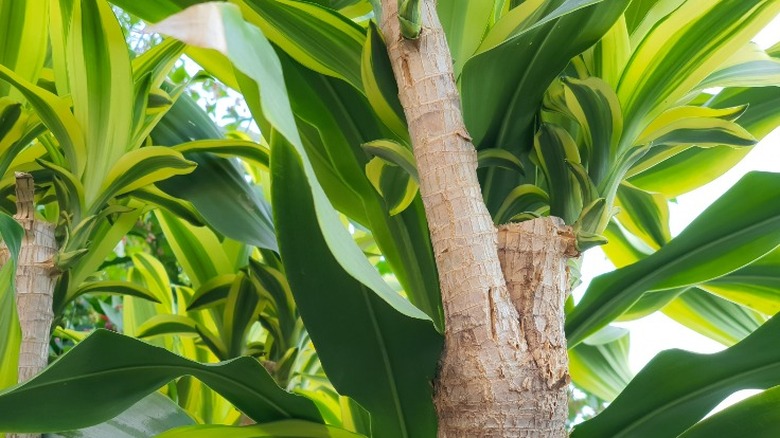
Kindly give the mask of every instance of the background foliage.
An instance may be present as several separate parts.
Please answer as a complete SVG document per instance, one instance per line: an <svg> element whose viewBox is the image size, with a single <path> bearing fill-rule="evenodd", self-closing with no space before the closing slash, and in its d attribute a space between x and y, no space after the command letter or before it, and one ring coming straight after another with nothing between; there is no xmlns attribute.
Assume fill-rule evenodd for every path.
<svg viewBox="0 0 780 438"><path fill-rule="evenodd" d="M60 246L50 367L32 381L15 387L20 333L13 303L13 261L0 270L0 396L0 431L56 432L64 436L213 436L433 436L437 427L430 388L442 342L443 318L435 268L417 184L417 170L374 3L364 0L241 0L210 4L195 0L61 0L24 2L0 0L0 231L13 259L19 237L13 225L13 171L29 171L35 176L39 219L55 222ZM747 175L678 236L669 232L669 202L728 171L780 123L780 44L763 51L750 40L780 13L777 0L525 0L452 0L437 4L452 54L466 122L477 150L483 196L496 224L549 215L561 216L576 232L580 251L600 244L617 270L593 280L579 303L568 300L566 322L572 378L570 416L574 436L705 436L716 428L723 436L741 436L749 422L753 436L775 436L780 362L772 343L778 337L780 213L780 175L755 172ZM662 353L634 377L628 367L629 333L610 323L646 317L658 310L730 348L709 357L676 350ZM728 395L745 387L767 390L702 422L702 418ZM572 284L577 284L579 261L574 261Z"/></svg>

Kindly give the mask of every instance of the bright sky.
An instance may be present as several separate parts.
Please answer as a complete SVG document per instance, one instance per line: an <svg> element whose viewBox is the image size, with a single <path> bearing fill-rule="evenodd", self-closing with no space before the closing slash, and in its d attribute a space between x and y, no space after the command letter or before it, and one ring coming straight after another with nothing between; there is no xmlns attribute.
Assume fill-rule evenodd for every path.
<svg viewBox="0 0 780 438"><path fill-rule="evenodd" d="M670 204L670 225L673 236L678 234L708 206L749 171L755 170L780 172L780 129L776 129L773 133L766 137L733 169L718 179L707 185L685 195L679 197L677 204ZM702 353L710 353L722 350L724 346L681 325L658 312L641 320L616 324L631 330L631 346L629 358L631 369L636 373L659 352L666 349L677 348ZM601 250L597 248L586 252L583 268L583 283L576 292L582 293L592 278L613 269ZM753 40L764 48L768 48L780 40L780 17L778 17ZM734 394L717 407L716 411L758 392L753 390L746 390Z"/></svg>

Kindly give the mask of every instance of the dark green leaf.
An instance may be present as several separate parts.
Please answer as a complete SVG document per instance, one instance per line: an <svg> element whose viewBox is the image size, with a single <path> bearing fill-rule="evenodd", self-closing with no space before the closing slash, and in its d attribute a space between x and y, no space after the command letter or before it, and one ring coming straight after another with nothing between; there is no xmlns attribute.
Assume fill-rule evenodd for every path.
<svg viewBox="0 0 780 438"><path fill-rule="evenodd" d="M429 320L410 317L398 312L380 295L373 292L348 273L334 257L320 230L311 194L304 190L288 191L285 187L301 187L306 181L301 162L290 147L283 144L272 144L273 201L276 206L275 217L283 262L297 305L328 376L339 393L353 398L371 413L373 435L378 437L427 436L435 434L436 417L431 400L431 380L435 371L442 340Z"/></svg>
<svg viewBox="0 0 780 438"><path fill-rule="evenodd" d="M740 343L722 352L707 355L678 350L667 350L655 357L631 382L628 386L608 408L596 417L577 426L572 433L572 438L584 438L623 437L640 438L675 437L698 421L725 398L737 390L749 388L767 388L780 384L780 349L776 348L777 338L780 334L780 318L773 318ZM733 436L753 436L737 434Z"/></svg>
<svg viewBox="0 0 780 438"><path fill-rule="evenodd" d="M198 425L181 427L158 436L158 438L211 438L215 437L250 438L358 438L363 436L332 426L297 420L286 420L277 422L245 426L209 425Z"/></svg>
<svg viewBox="0 0 780 438"><path fill-rule="evenodd" d="M294 419L303 419L315 422L321 421L320 415L312 402L302 397L290 394L279 388L264 368L256 359L245 357L217 364L202 364L185 359L161 348L105 330L98 330L63 356L39 375L21 385L0 393L0 431L47 432L85 427L109 420L169 381L183 375L192 375L221 394L251 418L260 422Z"/></svg>
<svg viewBox="0 0 780 438"><path fill-rule="evenodd" d="M765 438L776 438L780 432L780 390L780 386L778 386L746 399L718 413L695 425L683 433L680 438L736 437Z"/></svg>
<svg viewBox="0 0 780 438"><path fill-rule="evenodd" d="M679 235L654 254L634 264L597 278L591 283L582 300L568 316L566 328L571 347L575 345L625 312L647 291L671 289L693 285L720 277L746 265L771 251L780 244L780 204L774 201L780 196L780 174L753 172L747 175L707 209Z"/></svg>

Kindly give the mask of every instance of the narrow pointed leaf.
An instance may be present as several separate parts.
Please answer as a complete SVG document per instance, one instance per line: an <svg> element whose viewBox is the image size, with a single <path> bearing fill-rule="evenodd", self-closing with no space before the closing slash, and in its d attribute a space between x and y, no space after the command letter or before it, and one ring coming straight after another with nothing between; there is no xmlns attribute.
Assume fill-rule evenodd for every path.
<svg viewBox="0 0 780 438"><path fill-rule="evenodd" d="M655 25L637 47L621 79L618 92L629 131L626 135L629 142L646 123L684 97L738 49L746 45L752 37L780 13L780 4L772 0L747 0L743 1L722 1L705 3L687 1Z"/></svg>
<svg viewBox="0 0 780 438"><path fill-rule="evenodd" d="M740 304L768 315L773 315L780 312L780 251L775 250L753 263L722 277L712 280L700 286L704 289L726 299Z"/></svg>
<svg viewBox="0 0 780 438"><path fill-rule="evenodd" d="M73 113L84 133L84 139L89 157L83 178L87 202L90 203L96 199L107 172L131 146L132 122L133 80L130 60L121 28L108 2L94 0L71 2L60 2L58 7L53 8L54 20L62 23L62 33L52 35L52 39L60 39L64 45L61 50L52 50L56 74L65 73L56 67L62 64L67 70L68 89L57 89L60 94L71 94L73 101Z"/></svg>
<svg viewBox="0 0 780 438"><path fill-rule="evenodd" d="M520 144L534 117L544 92L565 67L571 58L597 41L613 24L628 3L624 0L569 1L554 3L561 5L554 10L540 10L544 15L525 25L505 37L496 37L498 45L486 43L491 37L490 33L476 54L464 65L461 80L464 116L469 131L478 147L493 145L504 147ZM506 59L513 59L513 63L507 63ZM485 102L492 103L486 107Z"/></svg>
<svg viewBox="0 0 780 438"><path fill-rule="evenodd" d="M780 412L777 408L780 403L780 385L748 398L698 423L680 435L680 438L707 438L717 436L741 436L755 438L772 438L780 434Z"/></svg>
<svg viewBox="0 0 780 438"><path fill-rule="evenodd" d="M362 81L369 103L383 123L395 133L400 138L407 138L408 134L403 109L398 98L398 89L388 55L386 46L381 34L373 20L369 25L367 38L362 52L361 71Z"/></svg>
<svg viewBox="0 0 780 438"><path fill-rule="evenodd" d="M119 438L145 438L157 435L171 429L194 424L193 420L188 413L169 398L157 392L154 392L133 405L125 411L113 418L97 425L82 429L56 433L46 435L51 438L102 438L106 437Z"/></svg>
<svg viewBox="0 0 780 438"><path fill-rule="evenodd" d="M272 163L275 214L283 263L298 309L316 347L324 368L335 388L342 394L353 398L371 413L373 435L378 437L425 436L435 433L436 427L429 382L432 378L442 340L428 320L409 318L396 310L382 297L354 279L333 256L318 226L312 194L301 190L290 192L284 186L305 184L306 178L301 161L290 147L272 145ZM309 262L314 256L319 261L315 265ZM322 292L323 285L327 285L327 293Z"/></svg>
<svg viewBox="0 0 780 438"><path fill-rule="evenodd" d="M683 325L701 334L728 346L732 345L742 340L764 323L766 318L756 312L697 288L692 288L679 296L663 308L663 313Z"/></svg>
<svg viewBox="0 0 780 438"><path fill-rule="evenodd" d="M25 230L10 216L0 212L0 234L4 248L8 253L8 258L0 270L0 389L13 385L17 382L17 372L19 349L21 338L21 331L17 314L14 292L15 288L14 284L17 260Z"/></svg>
<svg viewBox="0 0 780 438"><path fill-rule="evenodd" d="M286 437L295 438L358 438L363 436L332 426L298 420L288 420L276 422L247 426L205 425L186 426L172 430L157 436L159 438L209 438L217 436L228 436L234 438L282 438Z"/></svg>
<svg viewBox="0 0 780 438"><path fill-rule="evenodd" d="M146 147L124 154L106 174L106 180L102 183L99 200L106 201L112 197L131 192L135 190L168 178L175 175L190 173L195 168L196 163L187 160L178 152L169 148L157 146Z"/></svg>
<svg viewBox="0 0 780 438"><path fill-rule="evenodd" d="M181 153L186 156L191 153L201 153L208 152L217 155L242 158L250 161L257 165L268 169L269 165L269 151L267 147L251 141L232 139L215 139L213 140L198 140L177 145L170 148Z"/></svg>
<svg viewBox="0 0 780 438"><path fill-rule="evenodd" d="M507 223L513 217L518 214L531 211L539 211L542 209L549 208L549 195L543 190L532 184L525 184L517 187L508 195L495 217L494 221L499 224Z"/></svg>
<svg viewBox="0 0 780 438"><path fill-rule="evenodd" d="M723 276L744 266L768 253L780 244L780 205L772 201L780 195L780 174L753 172L747 175L707 209L679 235L658 251L637 263L597 278L591 284L580 303L567 317L566 328L570 346L575 345L628 310L647 291L685 287ZM758 192L755 187L764 188Z"/></svg>
<svg viewBox="0 0 780 438"><path fill-rule="evenodd" d="M93 425L112 418L169 381L182 375L193 375L229 400L256 422L290 419L303 419L315 422L322 421L313 403L302 397L290 394L279 388L261 364L255 359L246 357L216 364L202 364L185 359L166 350L108 331L98 330L33 379L21 385L0 393L0 410L5 413L0 419L0 431L30 431L43 432L73 429ZM28 406L39 406L47 410L47 415L41 416L39 410L30 410ZM95 385L99 385L102 391L94 391ZM94 360L97 354L102 360Z"/></svg>
<svg viewBox="0 0 780 438"><path fill-rule="evenodd" d="M631 183L647 191L662 193L670 199L707 184L726 172L746 156L751 148L737 148L720 146L712 148L690 148L677 154L631 178ZM723 90L708 103L710 107L721 109L738 108L748 104L747 108L737 122L760 141L780 124L780 112L776 111L780 103L780 87L767 87L765 88L739 88ZM690 168L696 168L697 172L690 172Z"/></svg>
<svg viewBox="0 0 780 438"><path fill-rule="evenodd" d="M771 57L756 44L751 42L733 55L723 64L700 83L697 88L701 90L714 87L759 87L776 86L780 81L780 60Z"/></svg>
<svg viewBox="0 0 780 438"><path fill-rule="evenodd" d="M608 408L596 417L575 427L571 438L631 437L635 438L667 436L677 436L698 421L724 399L737 390L749 388L768 388L780 384L780 351L775 347L777 337L780 333L780 318L773 318L741 342L721 352L713 354L698 354L680 350L667 350L656 356L632 381L628 386ZM663 391L659 390L658 381L663 381Z"/></svg>
<svg viewBox="0 0 780 438"><path fill-rule="evenodd" d="M646 192L627 183L622 183L619 188L617 195L617 206L621 209L616 217L625 228L653 248L657 249L664 245L672 238L669 223L670 218L669 213L668 202L663 195Z"/></svg>
<svg viewBox="0 0 780 438"><path fill-rule="evenodd" d="M615 93L606 82L594 77L583 80L572 78L565 78L563 82L565 99L569 111L579 123L583 133L586 145L587 155L582 161L588 164L588 173L596 185L600 184L610 170L611 165L617 157L617 147L623 127L623 122L620 104Z"/></svg>
<svg viewBox="0 0 780 438"><path fill-rule="evenodd" d="M419 181L419 177L417 172L416 161L412 152L408 147L400 144L392 140L384 139L369 142L362 145L365 151L386 161L400 167L406 171L415 181Z"/></svg>
<svg viewBox="0 0 780 438"><path fill-rule="evenodd" d="M74 173L80 175L85 170L87 153L83 132L78 121L71 112L68 103L63 99L46 90L28 82L6 67L0 64L0 79L13 85L30 103L43 123L49 128L57 139Z"/></svg>
<svg viewBox="0 0 780 438"><path fill-rule="evenodd" d="M751 146L757 143L756 139L747 131L736 123L725 120L713 118L699 118L693 117L675 121L645 135L636 140L636 144L641 145L651 144L656 145L670 145L689 144L703 147L724 145L737 146Z"/></svg>
<svg viewBox="0 0 780 438"><path fill-rule="evenodd" d="M163 208L175 215L187 221L194 226L203 226L204 222L201 215L190 202L174 197L164 192L153 185L131 191L130 196L157 207Z"/></svg>
<svg viewBox="0 0 780 438"><path fill-rule="evenodd" d="M613 401L622 390L626 387L633 377L628 365L629 335L628 331L618 338L598 345L590 345L586 343L581 343L569 351L569 367L572 381L578 386L606 401Z"/></svg>
<svg viewBox="0 0 780 438"><path fill-rule="evenodd" d="M157 211L156 216L159 221L164 234L176 257L195 288L200 287L219 275L233 274L234 270L217 237L208 227L196 227L166 212Z"/></svg>
<svg viewBox="0 0 780 438"><path fill-rule="evenodd" d="M131 282L121 281L98 281L85 283L68 294L67 302L79 296L90 293L99 294L125 295L143 298L154 302L161 303L161 301L156 294L143 287Z"/></svg>
<svg viewBox="0 0 780 438"><path fill-rule="evenodd" d="M511 152L507 150L494 148L487 148L479 151L477 155L478 168L498 167L524 174L525 173L523 164L519 158Z"/></svg>
<svg viewBox="0 0 780 438"><path fill-rule="evenodd" d="M227 299L231 286L235 280L235 274L224 274L212 278L196 290L186 308L191 311L212 306L222 302Z"/></svg>
<svg viewBox="0 0 780 438"><path fill-rule="evenodd" d="M179 335L183 334L198 335L197 322L187 316L179 315L158 314L151 317L138 327L135 336L141 338L163 335Z"/></svg>

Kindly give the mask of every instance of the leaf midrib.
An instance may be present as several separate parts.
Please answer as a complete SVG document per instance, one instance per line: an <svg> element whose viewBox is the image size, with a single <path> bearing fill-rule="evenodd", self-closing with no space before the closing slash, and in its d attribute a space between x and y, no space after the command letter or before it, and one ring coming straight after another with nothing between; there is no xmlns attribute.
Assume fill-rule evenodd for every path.
<svg viewBox="0 0 780 438"><path fill-rule="evenodd" d="M622 430L615 438L626 437L630 437L627 434L646 422L678 405L682 404L704 393L708 392L710 388L720 389L718 387L726 388L730 382L751 376L776 367L780 370L780 363L776 362L756 368L752 368L744 372L735 374L727 378L718 380L711 384L706 385L686 394L667 403L642 416L636 421L631 422L628 427Z"/></svg>

